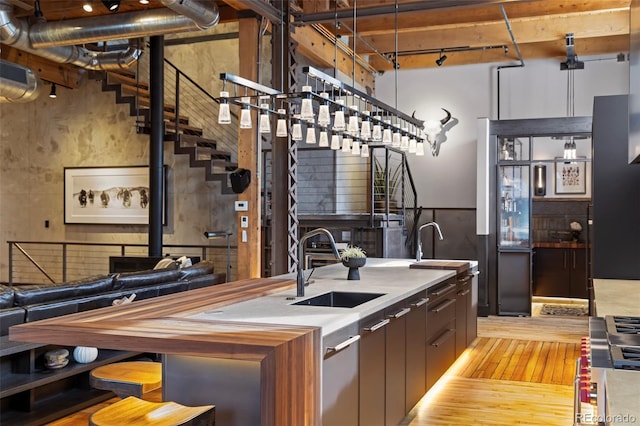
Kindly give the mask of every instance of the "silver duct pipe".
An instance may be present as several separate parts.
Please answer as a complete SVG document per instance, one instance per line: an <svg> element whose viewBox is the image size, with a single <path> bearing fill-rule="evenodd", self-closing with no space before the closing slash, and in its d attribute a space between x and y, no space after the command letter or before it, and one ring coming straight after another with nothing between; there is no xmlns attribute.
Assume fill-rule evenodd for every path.
<svg viewBox="0 0 640 426"><path fill-rule="evenodd" d="M215 2L211 1L211 7L205 7L201 4L190 1L185 1L174 4L173 0L163 0L171 10L167 9L151 9L138 12L120 13L108 17L100 16L53 22L45 22L33 24L29 30L29 37L30 45L35 48L42 48L133 38L191 31L208 28L217 24L219 20L219 14ZM193 4L200 6L196 8L187 6Z"/></svg>
<svg viewBox="0 0 640 426"><path fill-rule="evenodd" d="M13 6L5 0L0 0L0 42L59 63L69 63L86 69L103 70L126 68L137 61L141 54L141 50L133 48L115 52L96 52L73 44L131 38L171 33L191 31L216 25L219 21L219 12L214 0L207 0L207 4L191 0L161 0L172 10L160 9L153 9L137 12L116 14L108 18L96 17L46 23L37 23L31 26L23 19L18 19L13 16Z"/></svg>
<svg viewBox="0 0 640 426"><path fill-rule="evenodd" d="M13 14L13 6L0 0L0 42L13 47L58 63L72 64L89 70L108 70L128 67L137 61L143 51L131 47L122 51L112 52L97 52L78 46L65 46L37 49L31 47L29 39L29 25L27 21L15 18Z"/></svg>
<svg viewBox="0 0 640 426"><path fill-rule="evenodd" d="M29 102L35 100L39 95L42 85L42 81L31 69L0 59L0 103L11 102Z"/></svg>

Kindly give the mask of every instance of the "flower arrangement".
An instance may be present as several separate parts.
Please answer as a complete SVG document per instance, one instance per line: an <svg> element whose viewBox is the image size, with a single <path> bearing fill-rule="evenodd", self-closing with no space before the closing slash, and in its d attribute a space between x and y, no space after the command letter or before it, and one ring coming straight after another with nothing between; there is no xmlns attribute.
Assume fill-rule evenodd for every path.
<svg viewBox="0 0 640 426"><path fill-rule="evenodd" d="M357 246L353 246L347 245L347 246L341 253L340 260L345 261L352 258L366 258L366 252L361 248Z"/></svg>

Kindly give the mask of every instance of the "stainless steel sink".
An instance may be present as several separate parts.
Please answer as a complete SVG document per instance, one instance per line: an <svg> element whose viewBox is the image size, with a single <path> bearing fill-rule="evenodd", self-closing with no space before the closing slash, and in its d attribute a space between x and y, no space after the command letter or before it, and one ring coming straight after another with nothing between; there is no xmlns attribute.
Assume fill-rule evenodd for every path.
<svg viewBox="0 0 640 426"><path fill-rule="evenodd" d="M380 293L343 292L332 291L308 299L302 300L292 304L295 305L321 306L328 307L333 307L352 308L359 305L384 295Z"/></svg>

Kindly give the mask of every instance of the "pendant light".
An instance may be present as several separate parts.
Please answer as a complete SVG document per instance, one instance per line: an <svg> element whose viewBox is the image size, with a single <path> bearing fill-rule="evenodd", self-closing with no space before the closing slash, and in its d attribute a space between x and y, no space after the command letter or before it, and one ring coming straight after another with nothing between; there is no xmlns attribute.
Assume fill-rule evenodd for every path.
<svg viewBox="0 0 640 426"><path fill-rule="evenodd" d="M422 140L418 142L416 146L416 156L425 156L424 143Z"/></svg>
<svg viewBox="0 0 640 426"><path fill-rule="evenodd" d="M261 107L259 119L259 133L264 134L270 134L271 132L270 118L269 115L270 104L268 103L270 98L267 96L260 96L260 100L261 102L260 107Z"/></svg>
<svg viewBox="0 0 640 426"><path fill-rule="evenodd" d="M319 135L319 146L322 147L328 147L329 145L329 139L328 132L326 127L322 127L320 132Z"/></svg>
<svg viewBox="0 0 640 426"><path fill-rule="evenodd" d="M338 134L332 134L331 140L331 144L330 146L332 150L339 150L340 148L340 135Z"/></svg>
<svg viewBox="0 0 640 426"><path fill-rule="evenodd" d="M300 141L303 139L301 122L300 115L295 113L294 118L295 121L292 127L292 140L296 141Z"/></svg>
<svg viewBox="0 0 640 426"><path fill-rule="evenodd" d="M286 116L286 110L284 109L278 109L277 111L279 116L277 121L276 130L276 137L287 137L288 135Z"/></svg>
<svg viewBox="0 0 640 426"><path fill-rule="evenodd" d="M368 157L370 156L369 151L369 147L367 143L363 143L361 147L361 151L360 156L363 157Z"/></svg>
<svg viewBox="0 0 640 426"><path fill-rule="evenodd" d="M342 152L348 153L351 152L351 148L352 138L351 140L350 135L347 134L343 137L342 142Z"/></svg>
<svg viewBox="0 0 640 426"><path fill-rule="evenodd" d="M307 131L305 141L308 144L316 144L317 141L316 136L315 126L313 122L310 122L307 128Z"/></svg>
<svg viewBox="0 0 640 426"><path fill-rule="evenodd" d="M250 106L250 97L242 97L241 100L242 105L241 109L240 122L240 129L252 129L252 122Z"/></svg>
<svg viewBox="0 0 640 426"><path fill-rule="evenodd" d="M351 136L355 137L359 137L359 132L358 109L358 105L350 105L350 114L347 129Z"/></svg>
<svg viewBox="0 0 640 426"><path fill-rule="evenodd" d="M313 109L313 103L311 95L312 87L307 85L302 87L302 92L305 94L301 102L300 116L302 120L309 121L314 121L315 117Z"/></svg>
<svg viewBox="0 0 640 426"><path fill-rule="evenodd" d="M382 142L383 144L388 145L392 143L392 133L390 124L390 120L384 120L385 126L382 133Z"/></svg>
<svg viewBox="0 0 640 426"><path fill-rule="evenodd" d="M336 101L339 105L335 112L334 119L333 129L336 131L342 131L346 130L344 110L343 111L344 100L338 100Z"/></svg>
<svg viewBox="0 0 640 426"><path fill-rule="evenodd" d="M383 137L382 132L382 126L380 123L381 117L378 115L373 118L377 120L373 126L372 130L372 134L371 137L374 142L381 142Z"/></svg>
<svg viewBox="0 0 640 426"><path fill-rule="evenodd" d="M405 126L404 128L402 128L400 143L400 149L403 151L408 151L409 147L409 141L408 130Z"/></svg>
<svg viewBox="0 0 640 426"><path fill-rule="evenodd" d="M360 137L363 141L367 141L371 139L371 130L370 111L366 110L362 112L363 120L361 124L360 133Z"/></svg>
<svg viewBox="0 0 640 426"><path fill-rule="evenodd" d="M220 91L220 103L218 117L218 124L230 124L231 120L229 100L229 92L225 91Z"/></svg>
<svg viewBox="0 0 640 426"><path fill-rule="evenodd" d="M330 110L328 102L323 102L319 107L318 117L317 121L318 125L323 126L327 126L331 124L330 115ZM328 99L330 94L326 92L323 92L319 95L323 98Z"/></svg>
<svg viewBox="0 0 640 426"><path fill-rule="evenodd" d="M354 139L351 146L351 153L354 155L360 155L360 143L358 139Z"/></svg>

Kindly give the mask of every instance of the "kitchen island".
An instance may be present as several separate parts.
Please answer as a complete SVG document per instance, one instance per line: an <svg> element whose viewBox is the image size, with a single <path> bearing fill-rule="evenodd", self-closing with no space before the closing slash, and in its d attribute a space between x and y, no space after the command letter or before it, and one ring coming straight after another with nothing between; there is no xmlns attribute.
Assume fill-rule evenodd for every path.
<svg viewBox="0 0 640 426"><path fill-rule="evenodd" d="M163 397L184 404L202 404L204 400L216 405L217 424L308 425L327 424L331 409L327 394L340 398L341 389L328 389L328 382L337 378L358 380L358 348L361 324L378 315L382 319L366 329L372 333L396 318L407 318L408 325L412 307L423 314L417 324L423 328L427 315L425 308L430 290L455 295L434 309L433 325L439 324L438 313L455 311L456 296L467 297L471 305L477 306L477 287L456 293L455 271L443 269L410 269L411 259L369 259L360 271L361 281L347 281L347 268L337 264L315 269L304 297L296 298L294 276L244 280L143 301L21 325L10 329L11 340L163 353ZM293 304L328 292L372 293L380 296L352 308L300 305ZM356 362L338 363L338 355L327 358L327 353L347 353L349 345L355 347ZM433 348L446 347L444 335L455 331L456 326L449 322L443 325L444 334L434 340ZM424 332L417 340L424 354L428 350ZM468 323L475 322L475 313L467 318ZM407 335L407 345L416 343ZM403 333L413 329L403 326ZM328 371L337 368L329 378Z"/></svg>

